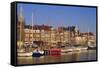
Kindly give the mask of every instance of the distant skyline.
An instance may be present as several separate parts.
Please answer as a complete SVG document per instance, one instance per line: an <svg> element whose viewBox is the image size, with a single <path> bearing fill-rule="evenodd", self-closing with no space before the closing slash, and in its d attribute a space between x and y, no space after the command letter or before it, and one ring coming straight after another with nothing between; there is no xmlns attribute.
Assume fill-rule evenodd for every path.
<svg viewBox="0 0 100 68"><path fill-rule="evenodd" d="M54 27L56 28L58 26L66 26L64 27L69 26L78 26L81 33L82 32L88 32L88 30L91 32L96 33L96 8L87 7L83 7L69 6L62 6L56 5L58 6L52 5L44 5L34 4L30 4L18 3L17 6L17 13L19 17L20 11L21 6L22 8L22 12L25 22L25 24L30 24L31 26L32 20L32 13L34 13L34 15L33 20L34 24L40 24L38 25L47 24L45 25L49 24L49 25Z"/></svg>

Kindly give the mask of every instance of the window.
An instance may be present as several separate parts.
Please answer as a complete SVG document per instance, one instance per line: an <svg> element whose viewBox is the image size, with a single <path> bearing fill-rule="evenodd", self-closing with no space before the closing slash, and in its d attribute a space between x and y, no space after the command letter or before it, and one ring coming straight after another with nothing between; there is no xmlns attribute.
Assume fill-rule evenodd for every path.
<svg viewBox="0 0 100 68"><path fill-rule="evenodd" d="M29 37L29 34L25 34L25 37Z"/></svg>
<svg viewBox="0 0 100 68"><path fill-rule="evenodd" d="M36 30L36 33L40 33L40 30Z"/></svg>
<svg viewBox="0 0 100 68"><path fill-rule="evenodd" d="M25 38L25 41L29 41L29 39L27 38Z"/></svg>
<svg viewBox="0 0 100 68"><path fill-rule="evenodd" d="M25 29L25 31L24 29L25 33L29 33L30 31L30 29Z"/></svg>

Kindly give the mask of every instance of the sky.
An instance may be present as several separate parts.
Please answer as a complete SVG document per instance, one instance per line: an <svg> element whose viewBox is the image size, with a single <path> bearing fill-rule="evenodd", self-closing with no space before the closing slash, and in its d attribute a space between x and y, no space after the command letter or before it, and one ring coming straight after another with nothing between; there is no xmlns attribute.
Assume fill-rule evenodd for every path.
<svg viewBox="0 0 100 68"><path fill-rule="evenodd" d="M96 33L96 8L88 7L81 7L71 6L67 6L51 5L45 5L41 4L43 5L37 4L30 4L18 3L17 6L17 13L19 17L20 13L20 8L22 8L22 14L24 18L26 24L30 24L31 26L32 22L32 12L33 14L33 23L36 24L40 25L44 24L52 26L55 28L59 26L65 26L63 27L72 26L78 26L81 33L82 32L88 32L88 30L91 32Z"/></svg>

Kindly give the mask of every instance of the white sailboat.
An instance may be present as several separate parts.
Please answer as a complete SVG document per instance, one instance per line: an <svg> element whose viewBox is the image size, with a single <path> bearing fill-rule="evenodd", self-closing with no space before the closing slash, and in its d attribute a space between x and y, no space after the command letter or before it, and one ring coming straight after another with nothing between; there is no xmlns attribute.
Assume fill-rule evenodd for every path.
<svg viewBox="0 0 100 68"><path fill-rule="evenodd" d="M40 51L40 49L37 49L32 52L32 57L39 57L43 55L44 51ZM33 41L33 12L32 14L32 46L34 47L38 47Z"/></svg>
<svg viewBox="0 0 100 68"><path fill-rule="evenodd" d="M95 43L91 43L94 41L90 41L89 38L89 29L88 32L88 43L87 43L88 45L88 49L96 49L96 44Z"/></svg>
<svg viewBox="0 0 100 68"><path fill-rule="evenodd" d="M32 56L32 52L25 52L25 49L21 47L26 44L23 42L22 41L22 36L21 38L22 32L22 27L21 29L22 25L20 23L20 42L21 50L17 52L19 53L17 54L19 58L20 57ZM23 20L22 9L22 5L20 8L20 14L21 20L22 18ZM22 24L22 20L20 21Z"/></svg>

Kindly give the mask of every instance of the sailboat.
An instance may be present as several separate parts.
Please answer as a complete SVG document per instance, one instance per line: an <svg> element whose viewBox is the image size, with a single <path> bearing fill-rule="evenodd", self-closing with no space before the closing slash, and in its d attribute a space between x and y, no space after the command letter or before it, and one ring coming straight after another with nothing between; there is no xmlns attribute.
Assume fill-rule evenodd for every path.
<svg viewBox="0 0 100 68"><path fill-rule="evenodd" d="M89 48L83 44L85 44L84 37L80 36L79 36L81 41L82 42L77 45L82 44L82 45L77 47L77 49L81 50L79 51L86 50ZM79 27L78 26L78 28L79 28Z"/></svg>
<svg viewBox="0 0 100 68"><path fill-rule="evenodd" d="M88 41L88 49L96 49L96 44L94 44L90 41Z"/></svg>
<svg viewBox="0 0 100 68"><path fill-rule="evenodd" d="M16 55L23 57L27 56L31 56L32 54L32 52L26 52L24 48L21 47L26 44L22 41L22 27L21 29L22 25L21 25L23 20L21 20L20 23L20 36L19 41L20 39L19 45L21 50L18 50L18 54ZM20 8L20 18L23 19L22 10L22 5Z"/></svg>
<svg viewBox="0 0 100 68"><path fill-rule="evenodd" d="M93 44L92 41L89 40L89 29L88 32L88 44L87 42L88 46L88 49L96 49L96 44Z"/></svg>
<svg viewBox="0 0 100 68"><path fill-rule="evenodd" d="M32 53L32 57L39 57L43 55L44 51L40 51L40 49L39 48L35 49ZM33 30L32 32L32 46L34 47L38 47L35 43L34 45L33 38ZM32 31L33 29L33 12L32 14Z"/></svg>

